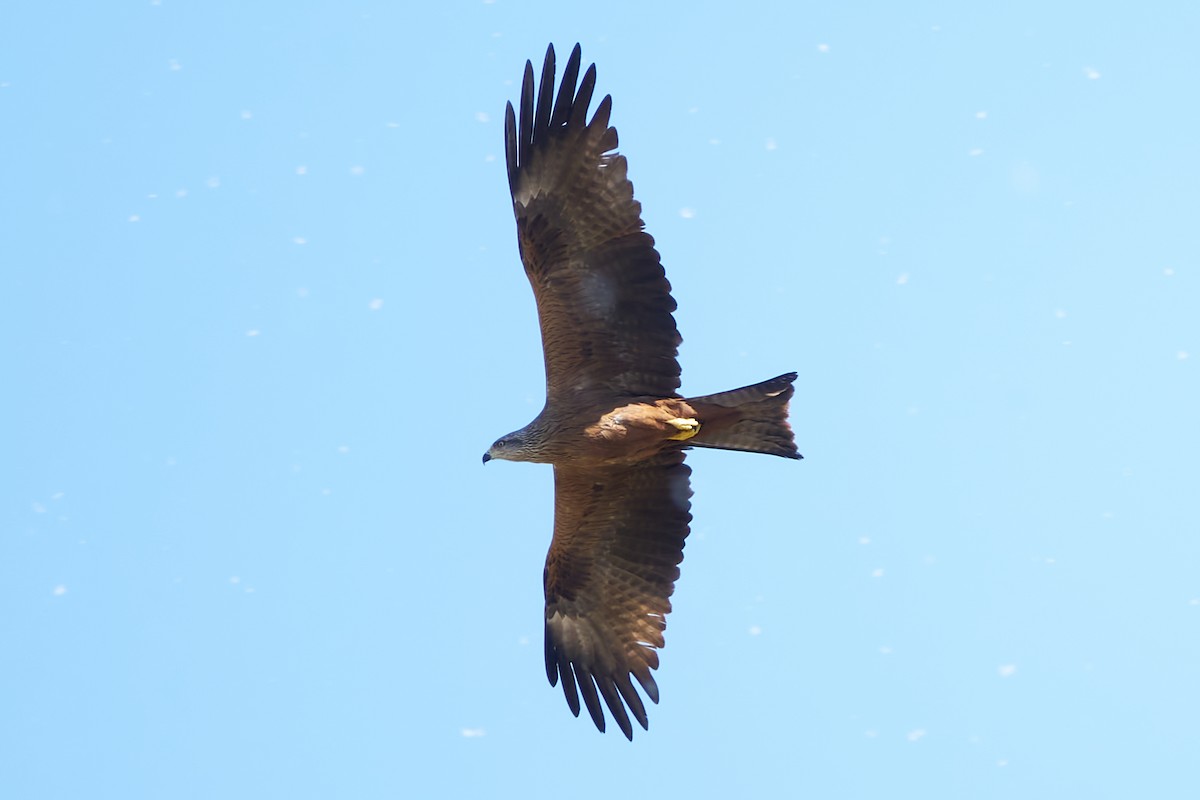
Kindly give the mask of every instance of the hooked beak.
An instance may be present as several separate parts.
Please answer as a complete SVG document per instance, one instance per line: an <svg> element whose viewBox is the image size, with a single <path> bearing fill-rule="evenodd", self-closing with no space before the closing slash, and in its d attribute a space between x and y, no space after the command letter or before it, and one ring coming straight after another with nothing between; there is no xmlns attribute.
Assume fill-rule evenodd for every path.
<svg viewBox="0 0 1200 800"><path fill-rule="evenodd" d="M482 463L485 464L492 459L492 456L488 453L484 453L482 459Z"/></svg>

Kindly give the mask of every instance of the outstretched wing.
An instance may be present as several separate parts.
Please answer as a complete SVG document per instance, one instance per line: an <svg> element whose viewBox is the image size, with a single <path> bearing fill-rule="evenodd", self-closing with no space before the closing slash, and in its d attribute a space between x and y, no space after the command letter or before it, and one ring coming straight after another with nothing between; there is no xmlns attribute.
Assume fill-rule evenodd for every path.
<svg viewBox="0 0 1200 800"><path fill-rule="evenodd" d="M545 653L547 674L552 686L561 678L566 699L574 715L580 714L580 693L597 728L606 729L600 697L627 738L633 739L630 713L645 729L648 725L644 703L631 682L631 675L653 702L658 703L658 689L650 670L658 668L657 648L664 647L663 632L690 522L690 470L681 451L674 449L635 465L595 469L555 465L555 526L544 575L546 606Z"/></svg>
<svg viewBox="0 0 1200 800"><path fill-rule="evenodd" d="M645 233L624 157L614 153L618 143L617 131L609 126L611 97L603 98L590 122L585 119L595 86L595 65L589 67L576 90L581 50L575 45L556 96L554 91L555 61L553 46L547 51L535 104L535 80L531 62L526 64L520 102L519 129L511 102L507 107L505 129L507 168L522 260L536 297L545 356L548 400L595 390L613 396L674 396L680 384L676 354L680 339L672 313L676 307L652 237Z"/></svg>

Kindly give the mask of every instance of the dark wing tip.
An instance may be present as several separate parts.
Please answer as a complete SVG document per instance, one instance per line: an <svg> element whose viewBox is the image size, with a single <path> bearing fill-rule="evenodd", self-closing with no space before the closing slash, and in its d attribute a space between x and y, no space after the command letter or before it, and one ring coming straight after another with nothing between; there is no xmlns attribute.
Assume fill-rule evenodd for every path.
<svg viewBox="0 0 1200 800"><path fill-rule="evenodd" d="M553 644L550 631L547 628L544 638L545 665L548 681L552 687L557 685L559 676L558 659L557 653Z"/></svg>
<svg viewBox="0 0 1200 800"><path fill-rule="evenodd" d="M517 150L518 161L517 159L518 168L527 163L530 156L532 141L532 130L534 79L532 63L527 59L523 75L519 111L519 146Z"/></svg>
<svg viewBox="0 0 1200 800"><path fill-rule="evenodd" d="M552 117L549 121L549 128L554 129L561 128L568 123L574 97L580 63L581 51L579 45L576 45L568 61L563 73L558 92L554 105ZM551 88L554 82L550 81Z"/></svg>
<svg viewBox="0 0 1200 800"><path fill-rule="evenodd" d="M569 127L579 127L585 123L587 109L590 104L595 87L596 79L596 68L593 63L587 69L580 84L570 111L567 123Z"/></svg>
<svg viewBox="0 0 1200 800"><path fill-rule="evenodd" d="M600 102L589 124L589 127L600 127L608 130L611 115L612 101L611 95L606 95ZM617 142L613 141L613 147L615 148Z"/></svg>
<svg viewBox="0 0 1200 800"><path fill-rule="evenodd" d="M644 704L630 682L629 673L623 673L616 676L615 685L630 711L644 730L648 730L648 720ZM626 736L632 738L631 731Z"/></svg>
<svg viewBox="0 0 1200 800"><path fill-rule="evenodd" d="M511 128L507 111L505 137L510 189L515 188L516 176L529 162L532 152L554 132L595 125L598 116L606 127L611 107L611 99L606 97L590 123L585 120L596 82L595 64L589 65L580 82L581 48L578 42L572 50L556 94L555 89L556 58L553 44L548 46L538 81L531 61L526 61L522 82L518 112L513 114Z"/></svg>
<svg viewBox="0 0 1200 800"><path fill-rule="evenodd" d="M593 674L586 666L572 661L556 647L551 631L547 627L545 641L545 663L547 676L551 686L556 686L561 676L563 694L574 717L580 717L581 707L586 707L595 726L601 732L606 732L606 719L603 708L607 706L614 720L626 738L632 742L633 732L631 717L639 723L644 730L648 730L648 718L644 704L629 677L636 679L649 698L655 703L659 702L658 688L646 664L632 670L612 673Z"/></svg>
<svg viewBox="0 0 1200 800"><path fill-rule="evenodd" d="M632 726L625 707L620 698L613 678L607 675L594 677L599 690L614 719L628 740L632 741Z"/></svg>
<svg viewBox="0 0 1200 800"><path fill-rule="evenodd" d="M606 729L606 722L596 685L592 675L579 665L573 665L575 670L576 683L583 697L584 703L597 729L603 733Z"/></svg>
<svg viewBox="0 0 1200 800"><path fill-rule="evenodd" d="M534 120L532 141L536 142L538 138L538 133L547 127L549 123L555 78L556 65L554 49L552 43L548 48L543 65L537 97L536 114Z"/></svg>
<svg viewBox="0 0 1200 800"><path fill-rule="evenodd" d="M655 705L659 703L659 690L653 676L648 668L644 667L634 672L634 676L638 681L643 690Z"/></svg>
<svg viewBox="0 0 1200 800"><path fill-rule="evenodd" d="M506 107L504 130L507 174L510 187L510 191L515 191L518 168L518 142L514 108L511 102L507 102Z"/></svg>

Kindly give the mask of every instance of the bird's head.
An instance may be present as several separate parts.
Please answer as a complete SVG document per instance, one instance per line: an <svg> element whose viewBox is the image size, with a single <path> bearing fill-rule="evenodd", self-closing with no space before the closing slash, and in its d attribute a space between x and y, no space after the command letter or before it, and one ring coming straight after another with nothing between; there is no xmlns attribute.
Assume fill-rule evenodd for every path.
<svg viewBox="0 0 1200 800"><path fill-rule="evenodd" d="M529 461L534 460L535 455L532 451L529 440L524 430L508 434L495 441L483 456L483 463L496 459L515 461Z"/></svg>

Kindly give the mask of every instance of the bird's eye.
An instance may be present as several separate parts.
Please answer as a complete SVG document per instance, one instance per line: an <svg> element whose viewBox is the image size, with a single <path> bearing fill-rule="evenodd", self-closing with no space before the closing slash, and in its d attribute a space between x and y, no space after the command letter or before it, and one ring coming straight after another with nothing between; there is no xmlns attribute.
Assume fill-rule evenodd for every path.
<svg viewBox="0 0 1200 800"><path fill-rule="evenodd" d="M503 439L499 439L495 444L496 447L501 448L505 447L507 444L507 440Z"/></svg>

